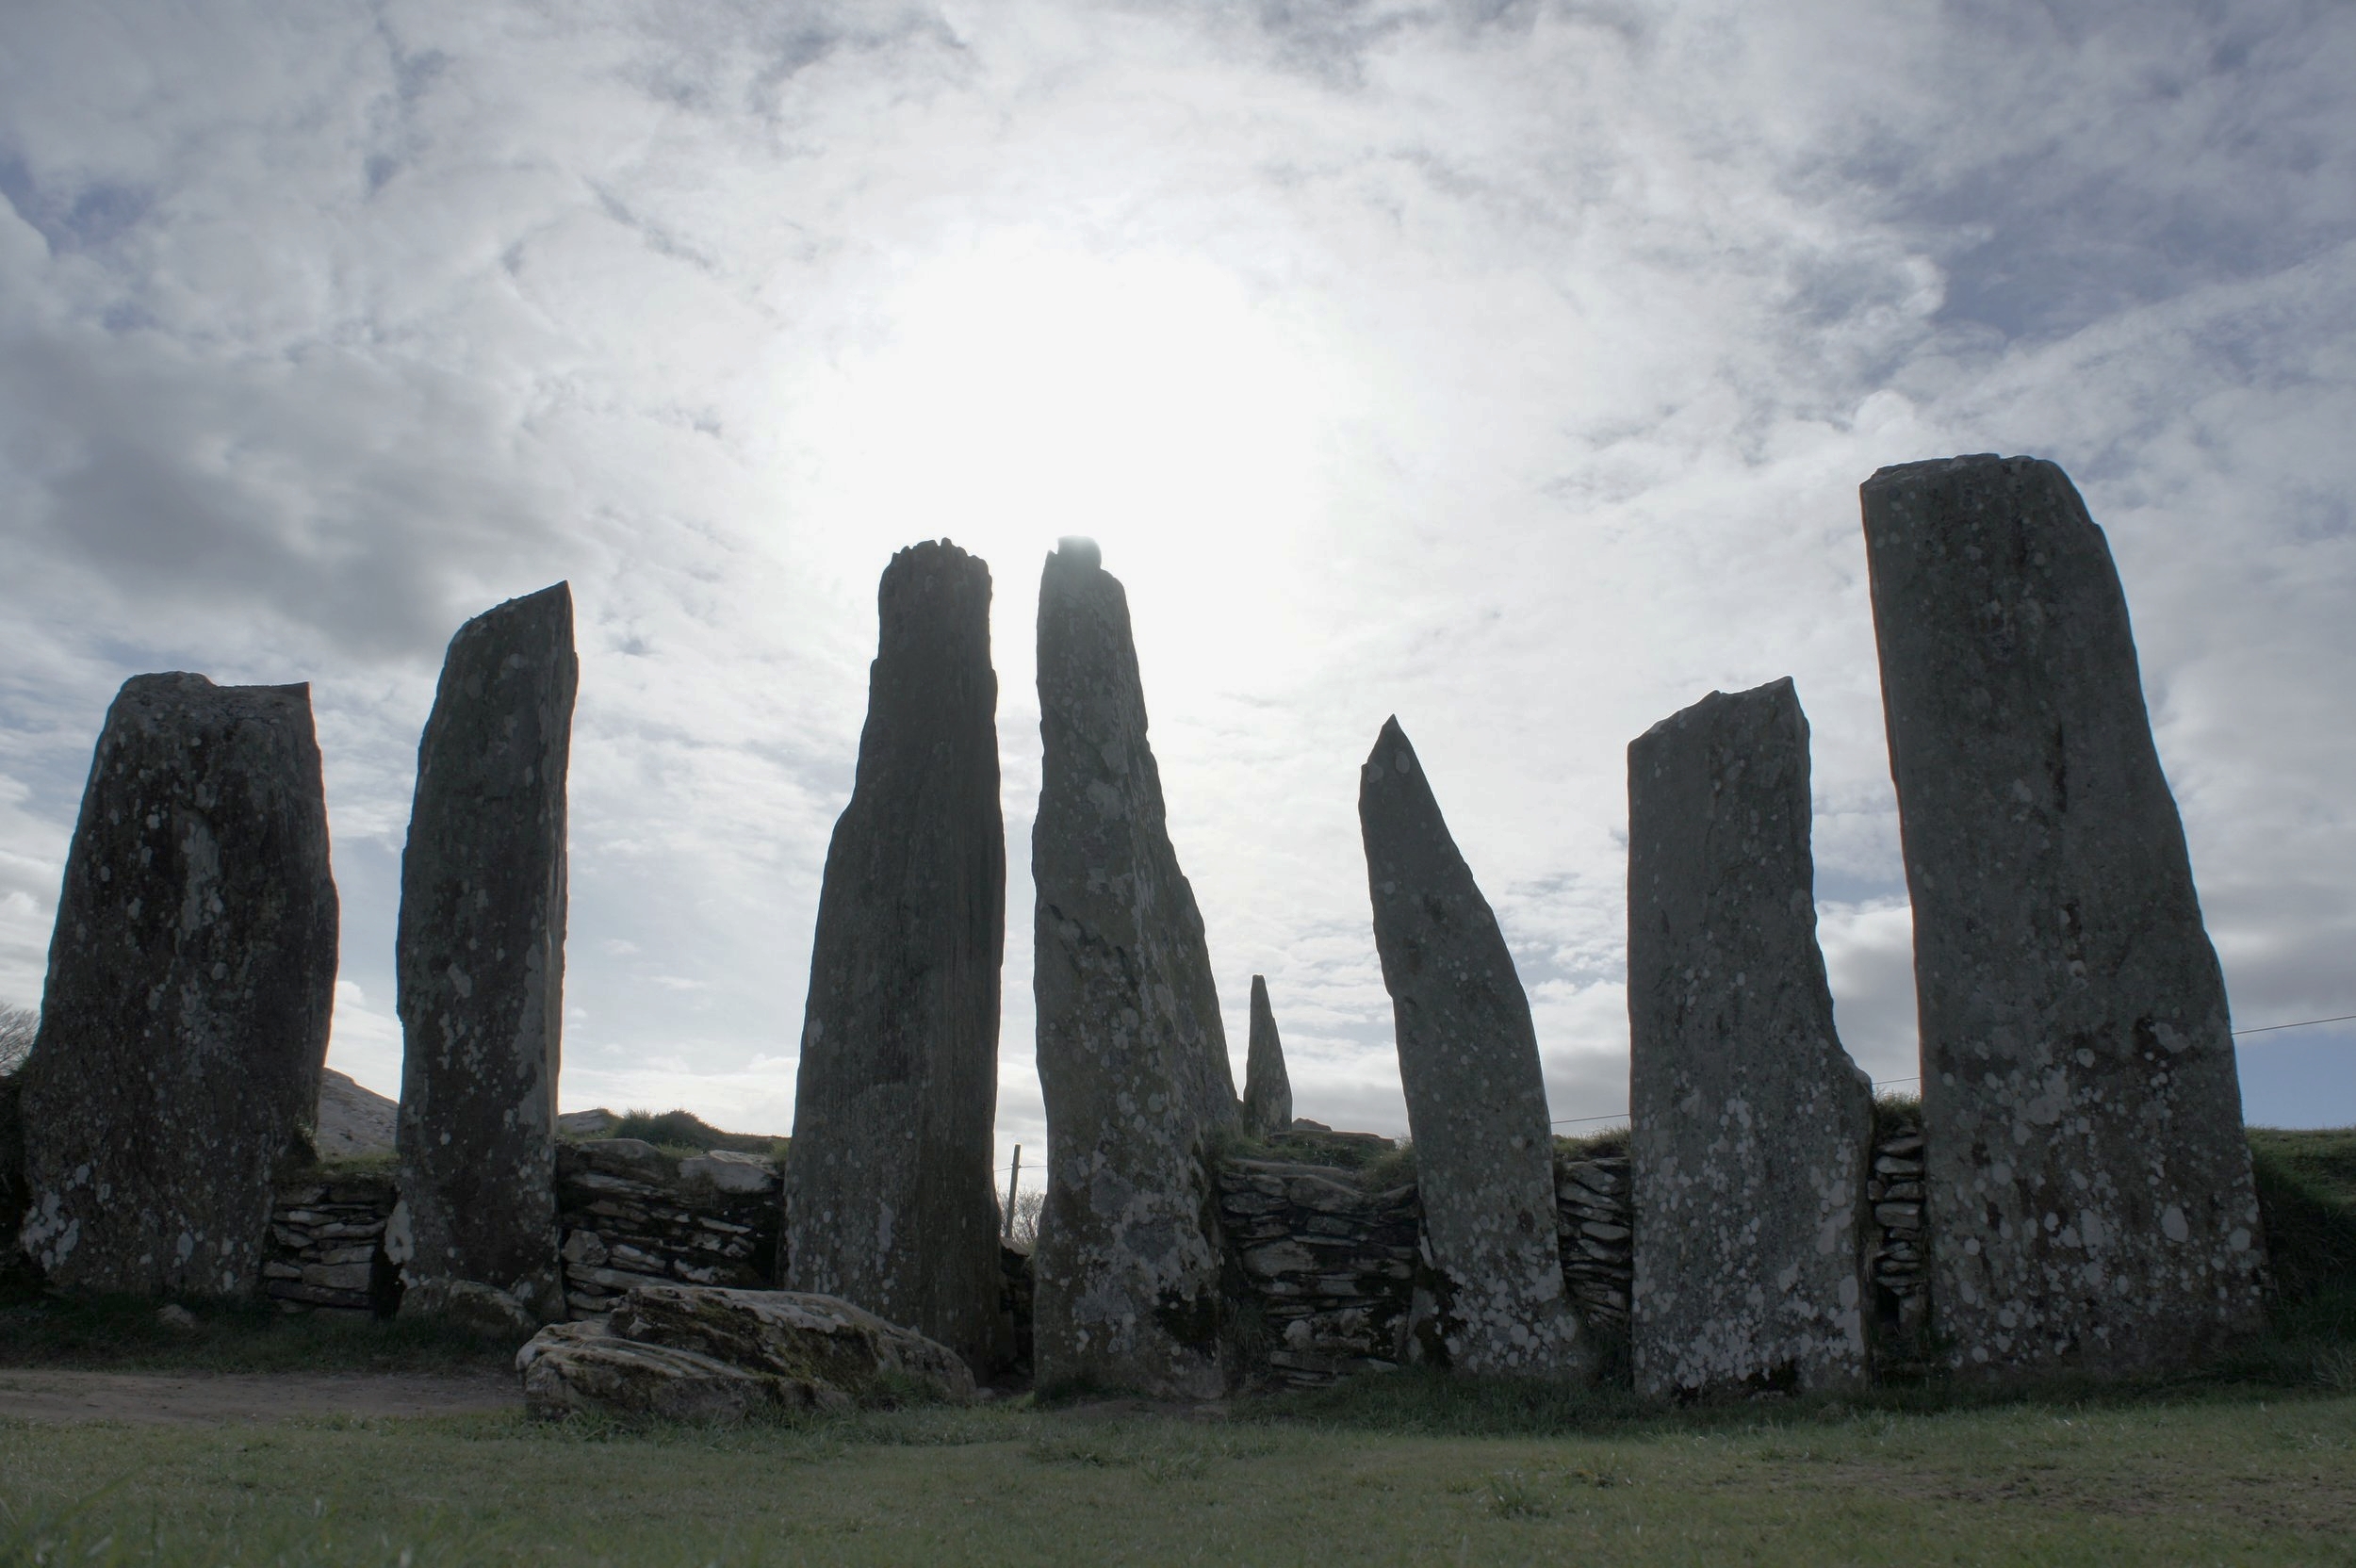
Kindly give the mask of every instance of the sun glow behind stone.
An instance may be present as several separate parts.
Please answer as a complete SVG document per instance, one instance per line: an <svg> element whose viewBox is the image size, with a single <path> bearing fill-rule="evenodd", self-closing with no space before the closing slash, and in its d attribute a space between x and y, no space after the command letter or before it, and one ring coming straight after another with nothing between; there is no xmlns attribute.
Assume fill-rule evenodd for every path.
<svg viewBox="0 0 2356 1568"><path fill-rule="evenodd" d="M1252 594L1236 592L1240 557L1273 566L1323 504L1323 465L1339 381L1310 337L1221 268L1199 258L1146 252L1101 255L1016 234L914 267L875 314L873 331L800 400L817 471L798 511L879 569L889 551L916 539L947 535L992 562L1004 607L1060 534L1092 535L1137 601L1186 605L1194 633L1211 649L1219 621L1242 612Z"/></svg>

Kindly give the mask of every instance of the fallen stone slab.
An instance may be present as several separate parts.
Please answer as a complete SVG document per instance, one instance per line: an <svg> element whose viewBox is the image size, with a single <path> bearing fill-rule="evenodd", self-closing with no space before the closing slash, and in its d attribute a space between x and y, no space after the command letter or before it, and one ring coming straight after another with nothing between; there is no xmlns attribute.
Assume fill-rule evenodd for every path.
<svg viewBox="0 0 2356 1568"><path fill-rule="evenodd" d="M1398 1056L1417 1161L1426 1240L1440 1286L1435 1319L1450 1364L1471 1372L1575 1380L1591 1376L1592 1361L1567 1297L1558 1243L1551 1132L1532 1018L1500 929L1447 826L1419 760L1395 717L1386 722L1362 771L1359 803L1376 941L1385 986L1393 1000Z"/></svg>
<svg viewBox="0 0 2356 1568"><path fill-rule="evenodd" d="M1861 489L1870 584L1914 933L1934 1330L1954 1367L1995 1376L2070 1366L2111 1375L2176 1370L2262 1324L2265 1254L2221 971L2203 925L2180 819L2151 738L2126 604L2107 544L2066 474L2049 461L1982 454L1881 469Z"/></svg>
<svg viewBox="0 0 2356 1568"><path fill-rule="evenodd" d="M546 1418L577 1413L680 1420L738 1421L764 1412L845 1408L859 1401L912 1395L961 1403L974 1398L977 1385L957 1353L838 1298L804 1293L657 1285L631 1289L606 1319L551 1325L524 1346L515 1358L530 1411Z"/></svg>
<svg viewBox="0 0 2356 1568"><path fill-rule="evenodd" d="M170 673L131 678L107 710L68 854L37 1039L22 1071L28 1205L21 1240L54 1286L95 1292L243 1298L255 1296L279 1173L306 1157L319 1092L336 969L338 919L320 766L307 685L220 687L200 674Z"/></svg>

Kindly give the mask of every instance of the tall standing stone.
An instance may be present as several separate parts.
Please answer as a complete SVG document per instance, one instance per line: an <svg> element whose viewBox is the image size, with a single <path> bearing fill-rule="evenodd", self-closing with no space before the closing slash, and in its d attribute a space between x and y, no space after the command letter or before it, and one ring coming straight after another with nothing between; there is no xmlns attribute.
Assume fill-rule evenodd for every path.
<svg viewBox="0 0 2356 1568"><path fill-rule="evenodd" d="M1042 788L1033 840L1038 1057L1048 1124L1048 1175L1036 1265L1035 1366L1041 1384L1088 1381L1178 1396L1216 1396L1225 1380L1218 1349L1219 1268L1209 1143L1239 1117L1202 918L1170 843L1124 593L1089 540L1067 538L1047 560L1040 590L1038 668L1043 749Z"/></svg>
<svg viewBox="0 0 2356 1568"><path fill-rule="evenodd" d="M2182 829L2150 732L2126 605L2105 540L2062 469L2042 460L1979 455L1881 469L1861 491L1891 762L1914 923L1936 1324L1958 1367L1996 1374L2071 1364L2109 1374L2178 1367L2260 1321L2263 1250L2222 976L2201 921Z"/></svg>
<svg viewBox="0 0 2356 1568"><path fill-rule="evenodd" d="M406 1049L397 1134L401 1209L388 1232L388 1249L402 1265L403 1314L441 1312L469 1291L503 1291L529 1315L544 1321L565 1316L555 1200L554 1141L566 917L566 776L578 675L569 585L563 583L498 606L466 623L452 639L418 751L418 771L402 871L396 982Z"/></svg>
<svg viewBox="0 0 2356 1568"><path fill-rule="evenodd" d="M1562 1378L1586 1377L1592 1362L1567 1299L1557 1240L1551 1135L1540 1059L1529 1005L1497 923L1449 833L1419 761L1395 717L1387 721L1362 772L1359 806L1378 952L1394 1009L1399 1061L1415 1153L1429 1254L1439 1282L1438 1320L1450 1364L1476 1373Z"/></svg>
<svg viewBox="0 0 2356 1568"><path fill-rule="evenodd" d="M900 550L883 574L878 596L880 632L853 794L833 833L820 901L785 1182L790 1289L837 1296L957 1350L984 1377L1012 1357L1011 1324L998 1309L1002 1282L992 1163L1006 869L990 626L992 582L986 564L942 540Z"/></svg>
<svg viewBox="0 0 2356 1568"><path fill-rule="evenodd" d="M290 1162L306 1158L330 1024L339 931L320 765L307 685L220 687L199 674L137 676L124 683L106 718L68 856L36 1044L21 1073L29 1202L21 1241L53 1284L93 1292L242 1297L257 1294L275 1178Z"/></svg>
<svg viewBox="0 0 2356 1568"><path fill-rule="evenodd" d="M1284 1054L1264 976L1254 974L1252 984L1249 1040L1243 1114L1246 1129L1263 1136L1288 1129L1293 1121L1293 1102Z"/></svg>
<svg viewBox="0 0 2356 1568"><path fill-rule="evenodd" d="M1840 1044L1815 923L1808 725L1789 678L1741 694L1711 693L1629 744L1628 988L1634 1264L1630 1326L1636 1389L1655 1396L1776 1385L1816 1389L1859 1384L1869 1375L1859 1229L1873 1125L1872 1086Z"/></svg>

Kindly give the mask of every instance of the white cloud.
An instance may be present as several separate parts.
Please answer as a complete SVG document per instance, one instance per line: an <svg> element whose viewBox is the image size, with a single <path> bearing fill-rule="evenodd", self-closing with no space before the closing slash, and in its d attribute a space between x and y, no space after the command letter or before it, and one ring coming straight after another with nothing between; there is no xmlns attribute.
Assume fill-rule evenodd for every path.
<svg viewBox="0 0 2356 1568"><path fill-rule="evenodd" d="M411 766L441 646L459 620L499 597L568 577L581 611L565 1103L683 1104L722 1120L786 1126L819 865L850 780L879 570L894 547L947 533L991 561L1010 870L1001 1156L1042 1133L1029 1058L1027 832L1038 782L1030 626L1039 562L1058 531L1093 531L1130 591L1174 836L1205 913L1238 1059L1249 974L1268 973L1303 1115L1401 1125L1354 825L1355 763L1390 712L1412 732L1531 989L1558 1116L1624 1105L1622 746L1702 692L1794 675L1813 727L1824 936L1848 1043L1879 1077L1906 1074L1902 891L1853 487L1878 465L1960 450L2032 450L2063 461L2109 531L2135 613L2154 719L2242 1019L2351 1011L2345 971L2356 859L2351 527L2356 211L2347 207L2356 12L2297 4L1771 8L1710 4L865 5L141 4L55 0L0 15L0 988L37 986L48 910L98 716L124 675L161 666L316 683L352 984L385 999ZM2273 1099L2314 1119L2356 1118L2346 1076ZM338 1057L386 1050L384 1015L338 1009ZM2252 1084L2313 1076L2311 1054L2244 1053Z"/></svg>

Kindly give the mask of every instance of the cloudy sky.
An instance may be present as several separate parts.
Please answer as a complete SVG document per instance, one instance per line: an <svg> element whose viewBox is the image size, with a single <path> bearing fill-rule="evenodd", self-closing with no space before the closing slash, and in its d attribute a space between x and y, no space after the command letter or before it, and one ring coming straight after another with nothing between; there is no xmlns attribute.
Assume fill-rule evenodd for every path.
<svg viewBox="0 0 2356 1568"><path fill-rule="evenodd" d="M1703 693L1793 675L1814 727L1818 896L1846 1043L1878 1080L1915 1073L1906 912L1857 528L1856 485L1881 464L1987 449L2061 461L2108 531L2137 623L2148 697L2241 1026L2356 1012L2356 9L2338 0L1894 0L1889 5L1348 0L769 4L694 0L12 0L0 31L0 999L36 1000L67 838L101 714L126 675L186 667L226 680L314 683L346 931L332 1064L389 1093L400 1076L390 948L416 739L458 622L500 598L568 577L581 614L564 1105L687 1107L737 1128L787 1128L819 866L850 784L880 569L897 546L947 535L992 564L1011 883L1000 1148L1042 1140L1030 1049L1028 836L1039 774L1031 633L1039 563L1060 533L1093 534L1130 592L1177 850L1200 895L1238 1060L1250 974L1268 975L1302 1114L1345 1126L1404 1130L1354 823L1355 770L1385 715L1399 713L1512 940L1535 1007L1556 1117L1609 1117L1627 1103L1622 932L1626 741ZM2356 1121L2356 1035L2344 1026L2246 1037L2242 1079L2253 1120Z"/></svg>

